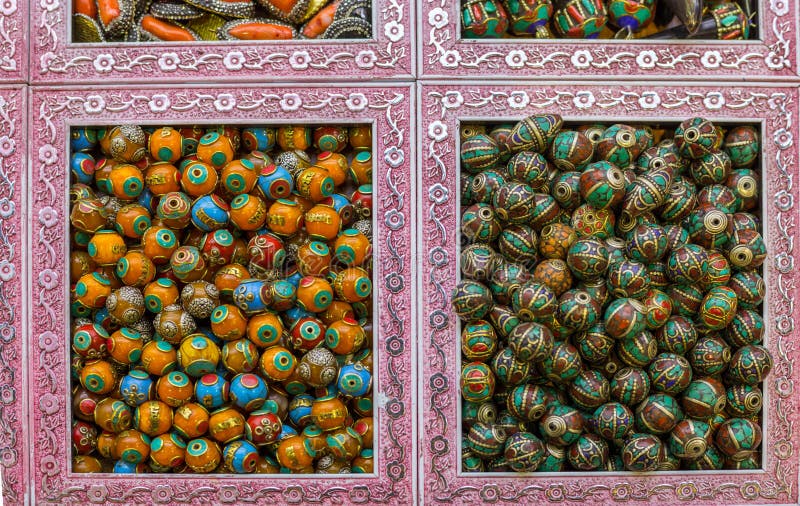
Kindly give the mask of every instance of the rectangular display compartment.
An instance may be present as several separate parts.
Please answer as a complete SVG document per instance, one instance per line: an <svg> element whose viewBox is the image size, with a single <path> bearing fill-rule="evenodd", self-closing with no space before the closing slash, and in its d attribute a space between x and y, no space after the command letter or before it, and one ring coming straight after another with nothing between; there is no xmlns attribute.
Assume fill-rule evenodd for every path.
<svg viewBox="0 0 800 506"><path fill-rule="evenodd" d="M781 80L798 78L796 55L798 40L798 14L795 0L759 0L757 14L757 39L731 41L678 39L670 40L628 40L538 39L517 37L505 39L463 39L462 34L460 1L417 0L420 23L419 61L420 77L428 79L447 77L470 79L485 75L494 78L561 78L573 80L587 80L603 78L635 79L645 81L656 79L699 79L733 80L744 79Z"/></svg>
<svg viewBox="0 0 800 506"><path fill-rule="evenodd" d="M793 321L796 293L795 246L797 186L795 165L798 155L796 122L798 91L795 87L761 86L657 86L533 84L513 83L501 86L434 82L420 86L420 153L421 193L419 199L421 252L426 252L420 271L420 331L419 356L429 358L420 362L421 499L424 503L515 502L614 504L632 500L649 504L682 501L698 504L781 504L797 502L798 458L794 442L797 419L797 400L793 393L797 352L792 344L798 335ZM530 115L559 113L566 122L652 122L675 123L691 117L704 117L716 122L759 125L762 136L762 171L761 210L768 257L762 268L766 287L764 318L766 325L764 344L774 356L774 368L764 384L764 419L761 469L753 471L683 471L640 473L623 472L583 473L468 473L461 471L461 419L459 322L450 305L450 294L460 276L459 184L460 176L459 135L461 124L513 122Z"/></svg>
<svg viewBox="0 0 800 506"><path fill-rule="evenodd" d="M414 76L412 21L414 17L413 0L372 0L372 38L361 40L308 40L169 43L72 43L71 0L31 2L31 84L54 84L140 82L178 82L183 83L307 81L349 80L405 78Z"/></svg>
<svg viewBox="0 0 800 506"><path fill-rule="evenodd" d="M81 504L104 503L112 497L124 503L210 503L273 502L278 504L300 502L364 502L411 503L415 496L414 443L415 424L411 402L415 397L413 351L409 336L414 334L411 299L415 270L412 265L413 189L410 148L415 135L409 119L412 102L411 86L398 85L383 87L241 87L234 90L223 87L145 88L119 87L112 91L98 87L37 89L31 93L33 123L30 127L30 215L40 217L30 220L30 322L27 363L31 381L30 428L37 436L30 440L31 497L34 501ZM375 408L375 473L367 475L158 475L79 474L71 472L69 328L69 231L68 176L69 131L72 127L129 123L148 125L221 124L327 124L371 124L373 131L373 304L375 366L372 391Z"/></svg>
<svg viewBox="0 0 800 506"><path fill-rule="evenodd" d="M0 4L0 83L6 82L11 83L25 83L28 78L28 65L29 1L23 0L3 0Z"/></svg>
<svg viewBox="0 0 800 506"><path fill-rule="evenodd" d="M23 86L0 86L0 473L5 504L23 504L27 495L29 458L27 440L27 406L29 399L26 367L22 366L26 357L32 352L26 339L28 325L27 308L24 302L27 298L27 287L23 282L28 262L26 254L26 232L29 228L27 209L28 195L26 191L27 88Z"/></svg>

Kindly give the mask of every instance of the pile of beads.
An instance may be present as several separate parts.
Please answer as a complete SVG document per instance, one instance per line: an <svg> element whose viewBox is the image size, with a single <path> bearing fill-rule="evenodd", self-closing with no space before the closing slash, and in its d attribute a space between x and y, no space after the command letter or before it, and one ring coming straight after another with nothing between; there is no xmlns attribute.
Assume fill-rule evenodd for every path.
<svg viewBox="0 0 800 506"><path fill-rule="evenodd" d="M347 39L364 39L372 36L371 0L72 0L73 37L75 42L183 42L229 40Z"/></svg>
<svg viewBox="0 0 800 506"><path fill-rule="evenodd" d="M465 126L461 133L461 279L452 293L452 305L461 325L462 465L465 471L549 471L753 469L760 467L762 384L773 364L769 351L761 345L765 326L760 311L766 288L759 271L767 254L757 215L759 135L753 126L719 127L702 118L685 119L672 131L623 124L582 126L567 130L558 115L530 116L515 125Z"/></svg>
<svg viewBox="0 0 800 506"><path fill-rule="evenodd" d="M73 470L77 472L318 473L373 472L372 357L371 132L369 126L185 127L120 125L112 128L74 128L71 139L71 263Z"/></svg>

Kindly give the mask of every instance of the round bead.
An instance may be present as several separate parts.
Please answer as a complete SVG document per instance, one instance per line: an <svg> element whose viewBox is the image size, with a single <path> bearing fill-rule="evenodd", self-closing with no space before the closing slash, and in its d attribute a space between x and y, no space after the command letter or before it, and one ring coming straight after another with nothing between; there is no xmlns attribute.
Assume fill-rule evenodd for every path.
<svg viewBox="0 0 800 506"><path fill-rule="evenodd" d="M156 315L153 321L154 328L163 339L169 343L177 345L187 336L195 331L196 327L196 323L192 317L178 304L170 304L163 308L163 310Z"/></svg>
<svg viewBox="0 0 800 506"><path fill-rule="evenodd" d="M470 429L466 437L466 441L471 451L478 456L485 458L499 455L503 450L507 435L503 429L496 425L492 425L481 422L476 422Z"/></svg>
<svg viewBox="0 0 800 506"><path fill-rule="evenodd" d="M474 281L464 280L459 283L453 291L451 298L451 303L455 312L458 317L467 322L474 321L483 318L491 308L493 302L491 293L485 285Z"/></svg>
<svg viewBox="0 0 800 506"><path fill-rule="evenodd" d="M478 362L472 362L462 366L460 385L462 396L465 400L472 402L482 402L491 398L494 393L495 385L495 377L491 369L485 364Z"/></svg>
<svg viewBox="0 0 800 506"><path fill-rule="evenodd" d="M728 286L736 293L739 308L746 309L756 309L763 301L765 294L765 285L762 277L755 271L747 271L745 272L737 272L732 275Z"/></svg>
<svg viewBox="0 0 800 506"><path fill-rule="evenodd" d="M546 286L557 296L561 295L573 285L573 278L567 263L559 259L546 259L539 263L536 267L533 273L533 279L538 282Z"/></svg>
<svg viewBox="0 0 800 506"><path fill-rule="evenodd" d="M652 434L664 434L671 431L679 421L683 419L684 415L677 401L671 395L660 393L649 395L636 409L635 416L637 428Z"/></svg>
<svg viewBox="0 0 800 506"><path fill-rule="evenodd" d="M194 393L194 385L185 373L178 371L172 371L158 380L156 389L159 400L172 407L177 407L189 401Z"/></svg>
<svg viewBox="0 0 800 506"><path fill-rule="evenodd" d="M757 386L753 386L745 384L737 384L729 387L726 394L727 407L727 411L733 415L740 417L750 417L758 414L762 407L763 403L763 395L761 389Z"/></svg>
<svg viewBox="0 0 800 506"><path fill-rule="evenodd" d="M657 344L652 335L647 331L643 331L626 337L620 340L617 349L617 353L619 357L625 364L635 367L644 367L650 363L655 357L657 353Z"/></svg>
<svg viewBox="0 0 800 506"><path fill-rule="evenodd" d="M570 445L578 440L584 429L584 418L578 410L572 407L559 403L553 403L546 411L539 421L539 430L545 438L547 443L561 447Z"/></svg>
<svg viewBox="0 0 800 506"><path fill-rule="evenodd" d="M197 473L209 473L216 469L221 460L221 452L217 443L207 438L198 438L188 442L186 447L185 460L187 466Z"/></svg>
<svg viewBox="0 0 800 506"><path fill-rule="evenodd" d="M465 170L472 173L477 173L484 169L492 167L497 161L500 155L500 151L498 146L494 139L484 134L479 134L462 141L460 154L462 163Z"/></svg>
<svg viewBox="0 0 800 506"><path fill-rule="evenodd" d="M695 373L701 375L712 375L720 373L726 369L731 361L731 351L727 344L718 337L710 336L706 336L699 339L694 347L688 354L688 358Z"/></svg>
<svg viewBox="0 0 800 506"><path fill-rule="evenodd" d="M129 364L138 362L141 356L142 345L142 338L141 334L129 328L123 327L110 335L107 342L108 353L110 357L118 363L123 364Z"/></svg>
<svg viewBox="0 0 800 506"><path fill-rule="evenodd" d="M185 462L186 443L181 440L179 436L174 433L160 435L152 439L150 443L150 458L157 465L169 468L177 468Z"/></svg>
<svg viewBox="0 0 800 506"><path fill-rule="evenodd" d="M346 315L343 319L333 321L328 326L325 332L325 344L330 350L339 355L346 355L359 350L363 345L366 340L366 334L363 329L356 320ZM462 331L462 336L476 334L476 338L473 342L481 342L481 331L486 329L476 328L467 329L471 326L467 324ZM494 337L494 332L488 322L483 322L491 331L491 337Z"/></svg>
<svg viewBox="0 0 800 506"><path fill-rule="evenodd" d="M720 413L725 408L726 404L725 389L721 382L713 377L704 377L692 381L682 395L681 400L681 405L687 416L699 419L707 419Z"/></svg>
<svg viewBox="0 0 800 506"><path fill-rule="evenodd" d="M692 370L688 360L682 356L671 353L661 353L649 364L648 373L651 379L651 385L655 391L673 394L677 394L685 390L691 382L692 376Z"/></svg>
<svg viewBox="0 0 800 506"><path fill-rule="evenodd" d="M706 294L699 309L698 314L700 322L707 328L711 330L721 330L729 325L736 313L738 303L736 295L734 291L727 287L716 287L709 290Z"/></svg>
<svg viewBox="0 0 800 506"><path fill-rule="evenodd" d="M251 473L255 471L258 457L258 450L253 444L245 440L238 440L226 445L222 452L222 456L226 466L236 473L240 474L247 473Z"/></svg>
<svg viewBox="0 0 800 506"><path fill-rule="evenodd" d="M245 423L244 416L238 411L230 407L224 407L211 413L209 420L209 435L215 440L224 444L230 442L243 436Z"/></svg>
<svg viewBox="0 0 800 506"><path fill-rule="evenodd" d="M541 373L548 379L557 383L567 383L573 380L580 372L583 366L579 352L573 345L568 342L560 342L554 346L551 353L541 362L540 367Z"/></svg>
<svg viewBox="0 0 800 506"><path fill-rule="evenodd" d="M580 176L579 186L581 195L586 203L597 209L607 209L621 203L625 193L625 180L621 170L615 165L606 161L599 161L587 165Z"/></svg>
<svg viewBox="0 0 800 506"><path fill-rule="evenodd" d="M716 447L725 455L733 460L743 460L748 457L761 445L762 437L762 431L760 426L749 419L739 418L733 418L724 422L717 430L715 438Z"/></svg>
<svg viewBox="0 0 800 506"><path fill-rule="evenodd" d="M690 240L698 245L708 249L723 249L726 244L729 240L729 220L728 215L722 210L711 205L705 205L694 210L686 217L684 226L689 234Z"/></svg>
<svg viewBox="0 0 800 506"><path fill-rule="evenodd" d="M176 409L174 413L173 424L173 428L177 434L186 439L198 438L207 432L208 428L209 413L204 407L196 403L187 403Z"/></svg>
<svg viewBox="0 0 800 506"><path fill-rule="evenodd" d="M585 165L590 162L594 153L594 145L584 133L578 131L568 130L561 130L554 138L549 151L550 158L559 170L566 171L582 170Z"/></svg>
<svg viewBox="0 0 800 506"><path fill-rule="evenodd" d="M550 355L553 348L553 336L549 329L543 325L533 322L522 322L513 329L508 337L509 348L513 351L515 355L519 360L527 362L541 362Z"/></svg>
<svg viewBox="0 0 800 506"><path fill-rule="evenodd" d="M670 319L673 308L672 301L666 293L656 289L648 289L642 302L646 310L645 317L647 329L652 330L658 329L664 326ZM662 347L656 333L657 342L659 342L659 348Z"/></svg>
<svg viewBox="0 0 800 506"><path fill-rule="evenodd" d="M729 156L734 167L749 167L755 162L760 152L760 142L757 130L751 126L737 126L729 130L723 141L722 148Z"/></svg>
<svg viewBox="0 0 800 506"><path fill-rule="evenodd" d="M269 379L273 381L282 381L291 377L297 365L297 360L288 349L280 346L275 346L265 349L260 358L259 363L260 371Z"/></svg>
<svg viewBox="0 0 800 506"><path fill-rule="evenodd" d="M662 444L661 440L653 435L637 433L628 438L623 447L621 453L623 464L626 470L637 472L655 471L658 467Z"/></svg>
<svg viewBox="0 0 800 506"><path fill-rule="evenodd" d="M177 354L177 360L183 370L189 375L193 377L199 377L216 370L220 357L220 351L218 346L206 336L202 334L192 334L183 339L179 347Z"/></svg>
<svg viewBox="0 0 800 506"><path fill-rule="evenodd" d="M363 301L369 298L372 293L372 286L371 277L367 271L359 267L348 267L338 273L332 284L337 297L342 300L353 303Z"/></svg>
<svg viewBox="0 0 800 506"><path fill-rule="evenodd" d="M103 360L93 360L85 363L80 370L80 382L83 387L90 392L95 394L102 395L107 394L112 391L115 387L117 379L117 374L110 362Z"/></svg>
<svg viewBox="0 0 800 506"><path fill-rule="evenodd" d="M170 343L166 341L151 341L143 346L141 358L141 363L147 373L157 376L161 376L173 370L177 365L177 353Z"/></svg>
<svg viewBox="0 0 800 506"><path fill-rule="evenodd" d="M503 455L511 468L515 471L520 472L531 472L536 471L544 457L544 445L540 439L531 433L527 432L518 432L513 434L505 441Z"/></svg>
<svg viewBox="0 0 800 506"><path fill-rule="evenodd" d="M730 359L728 370L726 372L726 381L733 383L755 386L763 382L773 367L773 360L769 351L761 345L747 345L736 350Z"/></svg>
<svg viewBox="0 0 800 506"><path fill-rule="evenodd" d="M763 319L759 313L750 309L738 309L725 331L725 338L728 343L734 347L740 347L752 344L760 344L763 338L764 328L764 323Z"/></svg>
<svg viewBox="0 0 800 506"><path fill-rule="evenodd" d="M637 405L643 401L649 394L650 390L650 378L643 369L630 367L625 367L616 372L610 383L610 392L611 398L630 407Z"/></svg>
<svg viewBox="0 0 800 506"><path fill-rule="evenodd" d="M608 266L608 251L605 246L604 242L594 237L585 237L579 239L572 244L568 251L566 262L573 274L580 279L589 279L604 275Z"/></svg>
<svg viewBox="0 0 800 506"><path fill-rule="evenodd" d="M698 185L711 185L724 182L727 178L731 170L731 159L725 151L712 151L692 161L690 165L690 175Z"/></svg>
<svg viewBox="0 0 800 506"><path fill-rule="evenodd" d="M645 313L646 309L642 303L634 299L628 298L621 298L613 301L607 308L604 314L605 331L612 337L618 339L622 339L634 336L643 331L646 327L646 320Z"/></svg>
<svg viewBox="0 0 800 506"><path fill-rule="evenodd" d="M600 310L599 305L591 297L588 293L582 290L569 290L560 297L556 316L564 326L577 331L586 330L597 322Z"/></svg>
<svg viewBox="0 0 800 506"><path fill-rule="evenodd" d="M139 431L149 436L154 437L169 431L172 425L173 419L173 411L168 405L160 401L155 400L153 401L146 401L137 407L134 416L133 423Z"/></svg>
<svg viewBox="0 0 800 506"><path fill-rule="evenodd" d="M722 140L719 130L709 121L702 118L697 117L682 121L675 131L674 138L675 145L680 155L685 158L696 159L716 150L720 147Z"/></svg>
<svg viewBox="0 0 800 506"><path fill-rule="evenodd" d="M173 229L181 229L186 227L192 221L191 208L192 202L189 196L181 192L172 192L164 195L159 199L156 214L164 225Z"/></svg>
<svg viewBox="0 0 800 506"><path fill-rule="evenodd" d="M602 239L606 239L614 234L614 228L616 221L614 213L608 209L596 209L588 204L582 204L572 213L570 225L576 232L580 236L589 236L594 235Z"/></svg>
<svg viewBox="0 0 800 506"><path fill-rule="evenodd" d="M345 365L340 368L336 384L340 394L346 397L359 397L367 395L371 388L372 384L372 376L369 370L359 363Z"/></svg>
<svg viewBox="0 0 800 506"><path fill-rule="evenodd" d="M532 367L531 363L519 360L510 348L505 348L497 352L490 362L491 369L496 377L501 383L511 385L517 385L525 381L530 373Z"/></svg>
<svg viewBox="0 0 800 506"><path fill-rule="evenodd" d="M577 441L570 446L567 455L570 465L577 470L586 471L590 471L600 469L605 463L608 458L609 449L607 443L597 436L593 434L582 434Z"/></svg>
<svg viewBox="0 0 800 506"><path fill-rule="evenodd" d="M609 402L597 408L594 413L594 424L598 434L605 439L610 441L622 439L633 429L633 414L629 408L623 404L616 402Z"/></svg>
<svg viewBox="0 0 800 506"><path fill-rule="evenodd" d="M568 393L573 402L579 407L583 409L593 409L607 402L610 394L610 386L608 380L599 372L595 370L588 370L584 369L577 376L568 387Z"/></svg>
<svg viewBox="0 0 800 506"><path fill-rule="evenodd" d="M542 228L540 233L538 247L540 253L544 258L559 259L565 260L570 247L577 239L577 235L575 230L569 226L561 223L552 223Z"/></svg>
<svg viewBox="0 0 800 506"><path fill-rule="evenodd" d="M586 331L573 336L573 342L577 348L583 360L593 364L602 362L608 358L614 346L614 340L605 333L605 328L602 323L598 323L590 328Z"/></svg>

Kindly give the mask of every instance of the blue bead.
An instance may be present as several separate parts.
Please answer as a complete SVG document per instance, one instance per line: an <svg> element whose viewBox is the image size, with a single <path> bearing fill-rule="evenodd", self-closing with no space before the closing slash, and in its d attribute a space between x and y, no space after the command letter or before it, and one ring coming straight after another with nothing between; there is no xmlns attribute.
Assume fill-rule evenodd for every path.
<svg viewBox="0 0 800 506"><path fill-rule="evenodd" d="M303 277L302 273L295 269L293 272L286 277L286 281L287 281L292 284L295 288L295 289L299 287L299 285L300 281Z"/></svg>
<svg viewBox="0 0 800 506"><path fill-rule="evenodd" d="M70 143L72 152L79 151L88 151L95 147L98 141L97 129L85 127L74 127L71 132L71 136Z"/></svg>
<svg viewBox="0 0 800 506"><path fill-rule="evenodd" d="M137 198L137 203L138 203L147 209L152 213L154 213L158 203L158 200L149 189L150 188L145 188L142 192Z"/></svg>
<svg viewBox="0 0 800 506"><path fill-rule="evenodd" d="M243 129L241 134L243 143L245 148L251 151L259 151L264 152L271 151L275 146L275 131L273 128L259 127L249 127Z"/></svg>
<svg viewBox="0 0 800 506"><path fill-rule="evenodd" d="M294 181L289 171L281 165L271 165L263 169L257 183L259 188L266 198L273 200L288 198L294 189Z"/></svg>
<svg viewBox="0 0 800 506"><path fill-rule="evenodd" d="M267 385L262 378L254 374L246 373L238 374L231 380L230 387L230 395L231 399L236 406L250 412L260 408L266 400L268 393L268 389Z"/></svg>
<svg viewBox="0 0 800 506"><path fill-rule="evenodd" d="M296 425L300 425L301 420L305 419L306 420L310 419L311 415L312 404L314 399L311 395L305 394L300 394L295 397L289 411L289 419ZM281 437L282 439L287 427L285 424L282 432ZM304 400L307 402L302 402Z"/></svg>
<svg viewBox="0 0 800 506"><path fill-rule="evenodd" d="M72 175L77 182L89 185L92 183L95 170L95 160L93 156L87 153L77 152L72 154L70 166Z"/></svg>
<svg viewBox="0 0 800 506"><path fill-rule="evenodd" d="M246 440L237 440L225 446L223 450L223 456L224 460L235 473L250 473L254 471L258 460L258 450L253 444Z"/></svg>
<svg viewBox="0 0 800 506"><path fill-rule="evenodd" d="M289 328L293 327L296 322L302 318L307 317L312 317L316 315L296 305L290 308L283 313L283 322L285 327Z"/></svg>
<svg viewBox="0 0 800 506"><path fill-rule="evenodd" d="M152 400L153 396L153 381L147 373L141 370L132 370L120 380L119 390L122 398L129 406L137 406L148 400Z"/></svg>
<svg viewBox="0 0 800 506"><path fill-rule="evenodd" d="M221 199L215 195L205 195L196 199L192 205L191 210L191 219L193 224L200 230L207 232L223 228L229 223L229 206Z"/></svg>
<svg viewBox="0 0 800 506"><path fill-rule="evenodd" d="M118 474L135 474L137 471L137 464L121 460L116 461L113 469L113 473Z"/></svg>
<svg viewBox="0 0 800 506"><path fill-rule="evenodd" d="M233 302L239 309L247 315L253 315L265 311L270 302L269 297L269 282L257 279L246 279L241 281L233 293Z"/></svg>
<svg viewBox="0 0 800 506"><path fill-rule="evenodd" d="M348 397L359 397L365 395L371 388L372 377L369 371L359 363L345 364L340 369L336 384L341 394Z"/></svg>
<svg viewBox="0 0 800 506"><path fill-rule="evenodd" d="M195 384L195 397L198 403L209 409L209 411L219 408L227 402L229 397L229 384L222 375L210 373L203 376Z"/></svg>

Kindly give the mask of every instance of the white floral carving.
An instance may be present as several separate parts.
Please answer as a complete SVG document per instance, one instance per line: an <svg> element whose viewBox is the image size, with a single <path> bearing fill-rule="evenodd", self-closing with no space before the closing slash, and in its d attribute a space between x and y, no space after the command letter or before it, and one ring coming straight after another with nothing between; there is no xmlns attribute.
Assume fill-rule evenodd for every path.
<svg viewBox="0 0 800 506"><path fill-rule="evenodd" d="M16 269L14 264L6 259L2 259L0 262L0 280L6 282L10 281L15 277L16 273Z"/></svg>
<svg viewBox="0 0 800 506"><path fill-rule="evenodd" d="M356 55L355 60L356 66L361 69L372 69L377 61L377 57L372 50L362 50Z"/></svg>
<svg viewBox="0 0 800 506"><path fill-rule="evenodd" d="M773 139L775 143L779 148L784 150L789 148L793 143L793 136L791 132L785 128L782 128L775 131L773 135Z"/></svg>
<svg viewBox="0 0 800 506"><path fill-rule="evenodd" d="M10 16L17 11L17 0L0 0L0 14L6 16Z"/></svg>
<svg viewBox="0 0 800 506"><path fill-rule="evenodd" d="M440 142L447 138L448 132L447 126L442 122L437 120L430 123L428 127L428 137L437 142Z"/></svg>
<svg viewBox="0 0 800 506"><path fill-rule="evenodd" d="M429 192L429 200L435 204L440 205L446 202L449 198L449 189L440 183L436 183L430 187Z"/></svg>
<svg viewBox="0 0 800 506"><path fill-rule="evenodd" d="M242 69L244 64L246 60L245 55L240 51L230 51L223 59L223 64L225 68L229 70L234 71Z"/></svg>
<svg viewBox="0 0 800 506"><path fill-rule="evenodd" d="M58 284L59 279L57 274L51 269L43 269L39 274L38 278L38 282L39 286L45 289L50 290L54 289Z"/></svg>
<svg viewBox="0 0 800 506"><path fill-rule="evenodd" d="M395 168L399 167L404 163L405 157L403 150L396 146L393 146L385 150L384 157L385 161L392 167Z"/></svg>
<svg viewBox="0 0 800 506"><path fill-rule="evenodd" d="M50 228L54 226L58 223L58 214L51 206L46 206L39 210L38 217L40 223L47 228Z"/></svg>
<svg viewBox="0 0 800 506"><path fill-rule="evenodd" d="M58 159L58 154L56 150L51 144L45 144L40 147L38 154L39 160L46 165L52 165L56 163Z"/></svg>
<svg viewBox="0 0 800 506"><path fill-rule="evenodd" d="M712 51L705 51L700 60L701 64L706 68L711 69L718 68L723 60L721 55L719 51L714 50Z"/></svg>
<svg viewBox="0 0 800 506"><path fill-rule="evenodd" d="M311 56L309 55L308 51L295 51L289 58L289 63L292 68L296 70L303 70L307 69L311 60Z"/></svg>
<svg viewBox="0 0 800 506"><path fill-rule="evenodd" d="M442 102L443 106L447 109L456 109L460 107L464 103L464 99L461 93L457 91L448 91L443 95Z"/></svg>
<svg viewBox="0 0 800 506"><path fill-rule="evenodd" d="M590 51L586 50L577 50L571 57L571 61L575 68L580 69L586 69L590 67L594 59Z"/></svg>
<svg viewBox="0 0 800 506"><path fill-rule="evenodd" d="M148 102L148 105L151 111L156 113L163 112L167 111L170 107L171 103L169 97L164 94L153 94Z"/></svg>
<svg viewBox="0 0 800 506"><path fill-rule="evenodd" d="M7 219L14 215L15 208L15 203L7 197L3 197L0 201L0 218Z"/></svg>
<svg viewBox="0 0 800 506"><path fill-rule="evenodd" d="M428 21L430 25L438 29L444 28L448 24L449 20L449 16L447 12L440 7L436 7L428 13Z"/></svg>
<svg viewBox="0 0 800 506"><path fill-rule="evenodd" d="M661 103L661 99L658 93L653 91L643 91L638 101L639 105L644 109L654 109L658 107Z"/></svg>
<svg viewBox="0 0 800 506"><path fill-rule="evenodd" d="M394 20L389 22L384 25L384 32L387 38L393 42L399 42L403 37L405 33L404 28L402 24Z"/></svg>
<svg viewBox="0 0 800 506"><path fill-rule="evenodd" d="M177 70L178 66L180 62L180 58L177 53L171 52L164 53L158 58L157 63L160 69L168 72Z"/></svg>
<svg viewBox="0 0 800 506"><path fill-rule="evenodd" d="M10 157L14 153L15 149L15 140L5 135L0 137L0 157Z"/></svg>
<svg viewBox="0 0 800 506"><path fill-rule="evenodd" d="M368 100L366 96L362 93L351 93L348 98L345 102L346 107L350 110L355 112L359 112L365 109L368 104Z"/></svg>
<svg viewBox="0 0 800 506"><path fill-rule="evenodd" d="M775 15L779 16L783 16L789 13L789 4L787 0L770 0L769 5L771 10Z"/></svg>
<svg viewBox="0 0 800 506"><path fill-rule="evenodd" d="M60 3L59 0L41 0L40 3L41 8L46 10L48 12L52 12L59 8Z"/></svg>
<svg viewBox="0 0 800 506"><path fill-rule="evenodd" d="M510 93L507 100L509 106L513 109L523 109L528 106L530 102L530 98L527 92L517 90Z"/></svg>
<svg viewBox="0 0 800 506"><path fill-rule="evenodd" d="M96 71L100 73L107 73L112 71L116 62L116 61L112 55L107 53L103 53L98 55L94 60L93 64Z"/></svg>
<svg viewBox="0 0 800 506"><path fill-rule="evenodd" d="M236 101L235 97L231 94L226 93L222 93L216 96L218 97L213 101L214 108L218 111L225 112L233 110L236 105Z"/></svg>
<svg viewBox="0 0 800 506"><path fill-rule="evenodd" d="M524 67L528 59L524 51L518 50L511 50L506 56L505 60L507 65L512 68L520 68Z"/></svg>
<svg viewBox="0 0 800 506"><path fill-rule="evenodd" d="M636 62L639 67L645 69L650 69L655 68L656 64L658 61L658 57L655 51L649 50L644 50L639 53L636 58Z"/></svg>
<svg viewBox="0 0 800 506"><path fill-rule="evenodd" d="M57 58L56 54L50 51L43 53L40 57L40 63L43 73L48 71L52 62Z"/></svg>
<svg viewBox="0 0 800 506"><path fill-rule="evenodd" d="M298 110L302 105L302 98L298 94L294 93L286 93L279 102L279 104L282 110L289 112Z"/></svg>
<svg viewBox="0 0 800 506"><path fill-rule="evenodd" d="M441 65L446 68L457 68L462 59L460 54L456 51L452 50L447 50L442 53L439 60Z"/></svg>
<svg viewBox="0 0 800 506"><path fill-rule="evenodd" d="M106 103L103 97L99 95L88 95L84 102L84 108L87 113L92 114L96 114L102 112L105 108Z"/></svg>
<svg viewBox="0 0 800 506"><path fill-rule="evenodd" d="M719 110L724 106L725 102L725 98L723 94L719 92L709 92L703 100L703 103L706 108L710 110Z"/></svg>
<svg viewBox="0 0 800 506"><path fill-rule="evenodd" d="M768 68L775 70L779 70L784 67L789 67L789 60L782 55L772 51L770 51L765 58L765 63Z"/></svg>
<svg viewBox="0 0 800 506"><path fill-rule="evenodd" d="M573 103L577 109L587 109L591 107L595 104L596 100L593 93L590 91L580 91L574 94Z"/></svg>

